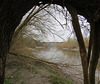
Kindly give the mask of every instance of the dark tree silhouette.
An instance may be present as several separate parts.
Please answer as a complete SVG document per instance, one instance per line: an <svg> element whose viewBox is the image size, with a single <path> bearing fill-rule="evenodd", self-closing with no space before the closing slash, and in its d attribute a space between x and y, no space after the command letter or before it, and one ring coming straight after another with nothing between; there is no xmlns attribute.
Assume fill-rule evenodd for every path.
<svg viewBox="0 0 100 84"><path fill-rule="evenodd" d="M0 0L0 84L3 84L4 80L5 68L6 57L10 47L10 43L12 38L13 33L15 29L18 25L20 22L20 21L26 12L31 9L36 2L33 1L35 0Z"/></svg>
<svg viewBox="0 0 100 84"><path fill-rule="evenodd" d="M39 5L39 3L40 1L43 3L41 4L46 4L50 3L59 5L63 7L67 7L71 15L73 20L72 21L74 29L75 30L78 41L80 47L80 51L82 62L84 78L84 84L89 84L90 81L90 84L95 84L95 72L98 61L99 56L100 52L100 23L100 0L6 0L0 0L0 84L2 84L4 83L5 69L6 57L10 47L10 44L13 34L14 31L20 22L25 13L29 10L35 5ZM91 61L89 60L90 56L90 54L88 54L88 62L86 61L87 55L83 40L83 38L81 34L81 32L79 28L80 27L78 21L77 14L79 14L83 16L87 19L90 24L91 28L91 35L90 42L89 51L90 53L92 49L93 54L91 58ZM88 77L88 64L90 65L89 76L89 80ZM76 22L74 21L75 19L76 21ZM75 17L74 15L75 13Z"/></svg>

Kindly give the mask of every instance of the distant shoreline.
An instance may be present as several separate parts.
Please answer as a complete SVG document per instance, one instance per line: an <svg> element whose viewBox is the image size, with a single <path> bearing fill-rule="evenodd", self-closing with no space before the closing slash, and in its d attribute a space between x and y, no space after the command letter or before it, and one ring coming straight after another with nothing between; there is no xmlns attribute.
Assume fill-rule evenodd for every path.
<svg viewBox="0 0 100 84"><path fill-rule="evenodd" d="M79 51L79 48L60 48L63 50L68 50L75 51Z"/></svg>

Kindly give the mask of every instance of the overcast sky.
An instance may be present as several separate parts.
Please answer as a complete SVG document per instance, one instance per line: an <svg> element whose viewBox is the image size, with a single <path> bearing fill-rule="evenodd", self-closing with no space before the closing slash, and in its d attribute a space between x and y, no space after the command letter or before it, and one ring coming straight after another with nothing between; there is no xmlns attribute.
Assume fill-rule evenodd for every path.
<svg viewBox="0 0 100 84"><path fill-rule="evenodd" d="M70 14L67 12L67 16L66 17L66 12L63 12L68 9L64 8L66 9L63 9L59 6L56 7L58 8L54 8L53 6L50 7L45 10L49 11L50 14L49 14L45 11L44 10L40 12L35 16L37 16L42 18L41 20L43 21L44 25L46 25L47 28L51 30L50 31L45 28L43 27L45 26L40 26L40 27L45 29L47 32L47 34L43 35L44 34L39 34L42 32L33 29L32 32L32 33L36 33L36 34L41 36L37 37L38 40L48 42L58 42L67 41L69 37L76 37L74 36L76 35L72 34L73 30L73 27L72 26ZM89 23L87 23L87 20L83 17L78 15L80 20L79 21L81 26L82 23L85 27L82 26L82 32L84 37L87 36L89 36L89 31L85 29L88 28L89 30L90 25L89 27ZM35 20L33 21L35 21L34 24L35 24L41 25L42 24L38 22L37 24ZM31 26L31 30L33 28L35 28L35 26ZM23 17L25 18L28 14L28 13ZM59 9L61 11L56 11ZM53 14L54 17L52 17ZM67 18L67 23L66 21ZM51 13L52 15L50 15ZM56 21L55 19L56 17Z"/></svg>

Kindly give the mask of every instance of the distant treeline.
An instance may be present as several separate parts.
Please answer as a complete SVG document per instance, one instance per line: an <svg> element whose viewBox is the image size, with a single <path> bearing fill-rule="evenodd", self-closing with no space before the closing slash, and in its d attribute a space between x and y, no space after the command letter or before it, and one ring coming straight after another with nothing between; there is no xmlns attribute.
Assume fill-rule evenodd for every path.
<svg viewBox="0 0 100 84"><path fill-rule="evenodd" d="M72 39L70 39L67 41L60 43L59 47L64 48L79 48L78 43L76 39L70 38ZM87 49L88 48L89 40L89 38L84 38L84 42Z"/></svg>

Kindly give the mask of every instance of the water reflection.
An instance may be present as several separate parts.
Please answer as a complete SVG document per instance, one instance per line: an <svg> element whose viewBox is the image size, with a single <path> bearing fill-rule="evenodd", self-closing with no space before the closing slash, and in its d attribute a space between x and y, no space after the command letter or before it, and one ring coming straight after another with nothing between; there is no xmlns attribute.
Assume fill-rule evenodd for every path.
<svg viewBox="0 0 100 84"><path fill-rule="evenodd" d="M80 65L81 64L80 55L79 57L79 52L71 51L67 51L67 49L65 53L64 51L58 49L55 47L51 48L49 48L45 50L42 50L38 55L38 57L49 61L55 63L67 64L76 65Z"/></svg>
<svg viewBox="0 0 100 84"><path fill-rule="evenodd" d="M58 67L61 69L62 69L63 72L68 75L68 73L70 77L75 80L75 82L74 80L75 84L83 84L83 76L82 71L81 60L80 56L79 51L66 50L62 50L58 49L55 47L50 47L45 49L44 49L40 51L37 53L37 57L44 60L55 63L60 64ZM100 64L100 60L99 62L98 69L97 68L96 75L96 82L100 80L99 75L100 77L100 72L99 74L100 70L100 66L99 68ZM66 65L68 66L65 66Z"/></svg>

